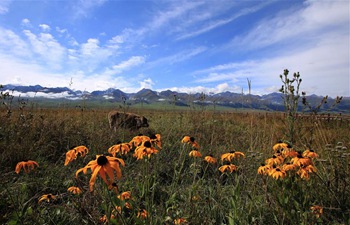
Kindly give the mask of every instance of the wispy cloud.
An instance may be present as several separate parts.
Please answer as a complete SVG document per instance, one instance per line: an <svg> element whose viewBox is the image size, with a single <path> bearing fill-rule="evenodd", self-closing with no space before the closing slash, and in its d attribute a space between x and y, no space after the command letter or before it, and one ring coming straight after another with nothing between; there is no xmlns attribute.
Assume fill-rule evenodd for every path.
<svg viewBox="0 0 350 225"><path fill-rule="evenodd" d="M304 1L304 8L293 8L284 10L272 18L262 20L251 30L247 33L242 35L237 35L232 41L231 45L233 49L240 49L244 48L245 50L261 48L275 44L287 41L296 43L309 42L313 42L323 37L325 33L349 26L349 1Z"/></svg>
<svg viewBox="0 0 350 225"><path fill-rule="evenodd" d="M9 11L9 7L12 1L13 0L3 0L1 1L0 2L0 16L1 14L5 14Z"/></svg>
<svg viewBox="0 0 350 225"><path fill-rule="evenodd" d="M122 73L123 72L129 70L142 64L145 62L145 57L141 56L133 56L127 60L123 61L118 64L114 65L110 68L107 68L102 74L111 76Z"/></svg>
<svg viewBox="0 0 350 225"><path fill-rule="evenodd" d="M141 56L134 56L129 59L118 64L113 66L113 69L117 70L122 71L133 66L141 64L145 62L145 58Z"/></svg>
<svg viewBox="0 0 350 225"><path fill-rule="evenodd" d="M177 40L181 40L197 36L210 31L218 27L222 26L235 20L241 17L257 11L260 10L269 4L273 2L271 1L267 1L262 3L261 3L252 7L248 7L240 10L238 12L231 16L226 18L220 19L216 19L212 22L212 18L204 18L208 21L205 21L203 25L198 29L194 29L193 31L188 31L187 29L187 32L180 35L175 39Z"/></svg>
<svg viewBox="0 0 350 225"><path fill-rule="evenodd" d="M313 93L332 96L341 95L350 96L349 77L349 21L349 2L343 1L306 1L303 7L289 9L274 16L259 21L256 26L244 34L238 34L230 45L225 45L219 50L223 52L232 51L236 54L252 52L260 54L258 50L269 47L269 52L264 51L263 56L253 57L249 59L218 65L193 72L197 82L209 82L213 83L224 82L241 86L246 86L246 78L250 78L257 94L265 93L272 90L277 91L280 87L280 82L278 75L286 68L294 72L300 71L304 79L302 85L308 93Z"/></svg>
<svg viewBox="0 0 350 225"><path fill-rule="evenodd" d="M226 82L244 87L246 87L246 78L252 79L253 93L259 94L266 93L272 90L277 91L280 87L281 83L278 76L287 68L292 72L300 72L303 79L302 88L309 93L334 96L339 95L350 96L349 79L349 42L348 35L339 35L337 36L329 36L315 46L292 53L286 52L277 56L261 59L224 64L197 71L194 73L197 78L196 82Z"/></svg>
<svg viewBox="0 0 350 225"><path fill-rule="evenodd" d="M91 12L96 8L102 6L108 0L78 0L80 1L76 1L74 7L74 18L88 17Z"/></svg>
<svg viewBox="0 0 350 225"><path fill-rule="evenodd" d="M191 59L191 58L200 54L206 51L208 49L207 48L202 46L202 47L193 48L193 49L184 50L172 55L162 57L150 62L149 62L147 66L150 68L161 65L170 65L181 62L187 60Z"/></svg>

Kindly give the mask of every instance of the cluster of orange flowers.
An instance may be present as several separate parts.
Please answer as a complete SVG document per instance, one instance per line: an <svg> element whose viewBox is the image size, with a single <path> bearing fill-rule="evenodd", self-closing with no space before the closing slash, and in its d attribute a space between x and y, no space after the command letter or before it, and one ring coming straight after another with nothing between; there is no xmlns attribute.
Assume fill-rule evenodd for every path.
<svg viewBox="0 0 350 225"><path fill-rule="evenodd" d="M149 137L142 135L135 136L129 143L119 143L110 147L107 152L112 156L104 155L96 155L95 159L91 161L85 166L77 170L75 174L77 178L80 172L87 174L88 170L91 170L91 177L89 183L90 191L93 191L93 188L98 174L106 184L118 194L118 188L115 182L115 178L120 179L122 175L121 166L125 166L124 160L115 156L118 154L125 155L131 151L134 150L133 156L138 160L143 159L146 155L149 159L152 154L156 154L162 149L161 138L160 134L156 134ZM64 164L66 166L70 163L76 160L78 156L84 157L88 154L89 150L86 146L81 145L73 148L66 152L66 156ZM30 160L17 163L15 171L18 175L22 169L23 169L26 174L40 165L35 161ZM44 194L39 199L39 203L44 201L49 202L55 200L57 196L50 194ZM83 191L79 187L71 186L67 191L73 194L79 194ZM144 210L139 210L139 217L146 218L148 213Z"/></svg>
<svg viewBox="0 0 350 225"><path fill-rule="evenodd" d="M230 152L222 154L220 158L221 158L221 160L224 165L221 166L217 169L222 173L226 173L225 172L231 173L237 170L237 166L233 164L232 163L233 159L237 159L241 157L245 158L245 154L241 152L237 151L230 151ZM197 142L194 137L186 136L185 135L181 141L181 143L182 143L190 145L192 149L189 154L190 157L199 158L203 157L199 150L200 148L199 144ZM209 155L204 157L204 161L205 161L210 164L217 164L217 160L213 155Z"/></svg>
<svg viewBox="0 0 350 225"><path fill-rule="evenodd" d="M276 180L286 178L288 171L293 171L303 179L309 180L311 173L315 173L317 171L314 166L313 159L317 158L319 155L312 150L308 149L303 152L298 152L293 149L288 143L279 142L273 146L274 153L272 157L265 160L265 163L261 165L258 169L258 173L263 175L267 175L272 177Z"/></svg>

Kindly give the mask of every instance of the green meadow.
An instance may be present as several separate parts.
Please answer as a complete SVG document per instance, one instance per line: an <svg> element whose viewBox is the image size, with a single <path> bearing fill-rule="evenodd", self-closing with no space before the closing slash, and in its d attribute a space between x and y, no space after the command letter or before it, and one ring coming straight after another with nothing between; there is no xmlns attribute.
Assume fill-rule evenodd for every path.
<svg viewBox="0 0 350 225"><path fill-rule="evenodd" d="M302 178L294 171L288 171L286 176L276 179L270 175L258 174L258 170L263 163L274 155L273 146L280 141L287 140L286 119L281 113L217 111L200 108L181 110L144 109L137 107L127 110L146 116L149 120L150 127L135 132L121 129L115 133L109 129L107 115L110 109L40 108L15 109L9 116L2 107L0 126L1 171L0 204L1 224L187 224L348 224L350 206L349 177L350 167L349 134L349 121L345 120L326 121L309 118L295 122L295 141L292 146L294 150L303 152L311 148L319 157L312 159L316 171L310 173L309 179ZM121 179L115 179L114 187L109 187L98 174L92 192L88 186L92 170L76 175L76 171L95 159L96 155L109 155L108 149L119 142L128 142L141 133L147 136L161 134L161 148L155 153L138 160L133 156L135 146L125 155L116 153L116 157L124 160L126 166L120 166L122 173ZM236 166L236 170L222 172L218 169L228 163L221 160L222 154L233 151L244 153L245 157L234 157L230 163ZM83 157L79 156L65 167L66 152L79 145L87 146L89 152ZM32 160L39 164L27 173L22 170L17 174L15 170L17 162ZM199 146L198 150L202 157L190 157L189 153L194 150L191 143L181 143L185 135L192 136ZM124 192L131 192L131 199L121 200L119 195ZM81 190L81 194L74 194L67 191L72 186L77 187ZM203 159L210 155L218 161L210 164ZM52 197L39 203L40 198L48 193ZM323 207L321 213L311 209L315 206ZM142 216L143 209L147 212L147 216Z"/></svg>
<svg viewBox="0 0 350 225"><path fill-rule="evenodd" d="M350 224L350 120L346 116L324 120L317 116L317 106L310 116L297 117L297 104L299 97L299 74L294 74L294 80L282 79L285 89L279 90L284 94L285 112L270 112L221 108L194 105L185 109L175 105L102 105L89 104L82 101L84 107L73 107L69 101L64 101L56 106L39 103L9 101L9 95L0 95L3 103L0 107L0 182L0 224L7 224L297 224ZM135 113L147 117L150 126L136 131L120 128L115 132L109 128L107 113L113 109ZM285 71L285 79L289 73ZM294 89L293 81L297 81Z"/></svg>

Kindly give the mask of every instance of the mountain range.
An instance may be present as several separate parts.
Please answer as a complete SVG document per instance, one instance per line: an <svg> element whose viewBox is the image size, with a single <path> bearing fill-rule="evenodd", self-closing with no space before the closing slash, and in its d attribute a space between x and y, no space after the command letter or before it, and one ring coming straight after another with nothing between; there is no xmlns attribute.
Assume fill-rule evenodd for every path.
<svg viewBox="0 0 350 225"><path fill-rule="evenodd" d="M118 89L110 88L106 90L98 90L90 92L77 90L76 91L66 87L43 87L39 85L29 86L24 86L7 84L0 86L0 92L5 93L7 92L13 96L17 97L32 98L68 99L73 100L83 99L87 101L91 100L95 100L114 102L124 102L128 104L142 103L149 104L156 102L164 102L181 106L188 107L193 104L200 105L215 105L236 108L248 108L271 111L284 111L283 97L282 93L272 93L260 96L260 95L245 94L229 92L213 93L206 94L202 93L182 93L169 90L157 92L150 89L143 89L135 93L126 93ZM321 111L327 111L350 113L350 97L343 97L339 104L334 105L336 99L328 97L327 101L320 107ZM313 109L320 104L324 96L318 96L313 94L306 96L306 100ZM302 100L300 97L299 108L301 111L303 107Z"/></svg>

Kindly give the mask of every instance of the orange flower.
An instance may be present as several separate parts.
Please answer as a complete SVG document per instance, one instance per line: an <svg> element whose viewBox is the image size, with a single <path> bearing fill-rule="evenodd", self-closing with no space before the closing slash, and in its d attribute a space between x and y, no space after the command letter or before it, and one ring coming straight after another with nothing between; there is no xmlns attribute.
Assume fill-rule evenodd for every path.
<svg viewBox="0 0 350 225"><path fill-rule="evenodd" d="M278 143L273 146L273 150L274 152L281 151L281 152L288 149L290 146L286 143L280 142Z"/></svg>
<svg viewBox="0 0 350 225"><path fill-rule="evenodd" d="M245 157L245 154L241 152L237 151L233 151L235 150L228 152L230 153L225 153L221 155L221 159L222 161L226 161L230 162L235 158Z"/></svg>
<svg viewBox="0 0 350 225"><path fill-rule="evenodd" d="M66 157L64 165L66 166L71 162L75 160L76 160L77 156L80 154L81 157L84 157L89 151L87 147L83 146L78 146L73 148L66 153Z"/></svg>
<svg viewBox="0 0 350 225"><path fill-rule="evenodd" d="M137 158L137 160L143 159L144 156L148 156L148 158L150 158L152 154L157 154L158 152L158 150L153 147L150 141L146 141L141 144L141 145L136 148L134 153L133 156Z"/></svg>
<svg viewBox="0 0 350 225"><path fill-rule="evenodd" d="M197 143L194 137L186 136L185 135L181 142L184 143L186 143L192 145L193 148L197 150L201 149L200 148L199 144Z"/></svg>
<svg viewBox="0 0 350 225"><path fill-rule="evenodd" d="M201 153L200 152L196 150L192 150L189 154L190 157L198 158L202 157Z"/></svg>
<svg viewBox="0 0 350 225"><path fill-rule="evenodd" d="M216 164L217 162L216 158L215 158L211 155L207 156L204 158L205 161L211 164Z"/></svg>
<svg viewBox="0 0 350 225"><path fill-rule="evenodd" d="M234 164L230 164L228 165L224 165L220 167L219 168L218 170L222 173L227 172L231 173L237 170L237 168Z"/></svg>
<svg viewBox="0 0 350 225"><path fill-rule="evenodd" d="M131 197L131 191L124 191L126 192L122 192L118 197L119 199L124 200L132 198Z"/></svg>
<svg viewBox="0 0 350 225"><path fill-rule="evenodd" d="M131 147L129 143L120 143L112 146L108 149L108 153L110 153L114 158L116 155L116 153L120 153L122 155L127 154L131 149Z"/></svg>
<svg viewBox="0 0 350 225"><path fill-rule="evenodd" d="M67 166L70 162L74 161L77 157L77 154L75 150L73 148L71 151L70 149L67 153L66 151L66 157L64 165Z"/></svg>
<svg viewBox="0 0 350 225"><path fill-rule="evenodd" d="M26 161L24 161L17 163L17 164L15 168L15 171L18 175L19 174L21 169L23 168L23 169L25 173L27 173L31 172L29 171L34 169L34 165L35 166L39 167L38 163L34 161L30 160Z"/></svg>
<svg viewBox="0 0 350 225"><path fill-rule="evenodd" d="M140 210L139 210L137 214L137 218L139 218L146 219L148 216L148 214L146 210L144 209Z"/></svg>
<svg viewBox="0 0 350 225"><path fill-rule="evenodd" d="M73 187L69 187L68 190L70 192L74 194L81 194L82 191L81 190L79 187L71 186Z"/></svg>
<svg viewBox="0 0 350 225"><path fill-rule="evenodd" d="M276 168L272 168L269 172L268 175L272 177L277 180L280 178L282 179L286 177L286 172L282 169L278 167L274 167Z"/></svg>
<svg viewBox="0 0 350 225"><path fill-rule="evenodd" d="M305 150L302 154L303 157L316 158L318 158L319 157L317 153L315 153L312 149L309 149Z"/></svg>
<svg viewBox="0 0 350 225"><path fill-rule="evenodd" d="M309 174L312 173L316 172L316 168L312 165L306 165L308 166L304 166L300 167L300 168L297 172L297 173L302 179L309 180L310 176Z"/></svg>
<svg viewBox="0 0 350 225"><path fill-rule="evenodd" d="M269 165L279 165L283 163L284 159L282 156L278 155L274 154L276 155L273 155L273 157L265 160L265 163Z"/></svg>
<svg viewBox="0 0 350 225"><path fill-rule="evenodd" d="M270 169L272 169L272 165L266 164L268 165L262 164L258 169L258 174L267 175Z"/></svg>
<svg viewBox="0 0 350 225"><path fill-rule="evenodd" d="M284 158L290 157L293 158L298 156L298 152L296 152L296 151L292 149L289 149L284 151L283 150L282 154Z"/></svg>
<svg viewBox="0 0 350 225"><path fill-rule="evenodd" d="M294 170L296 169L296 165L295 164L287 163L282 165L282 169L285 171Z"/></svg>
<svg viewBox="0 0 350 225"><path fill-rule="evenodd" d="M317 217L315 218L319 218L323 213L323 207L322 207L318 205L313 205L315 206L311 206L310 209L312 213Z"/></svg>
<svg viewBox="0 0 350 225"><path fill-rule="evenodd" d="M39 203L40 203L45 200L48 202L49 202L53 201L56 197L54 195L50 194L46 194L42 195L38 202Z"/></svg>
<svg viewBox="0 0 350 225"><path fill-rule="evenodd" d="M142 144L143 142L150 141L150 138L148 136L142 135L137 135L139 136L135 136L129 143L131 146L135 146L136 147Z"/></svg>
<svg viewBox="0 0 350 225"><path fill-rule="evenodd" d="M125 164L123 160L119 158L101 155L96 155L96 159L91 161L84 167L76 171L76 178L81 171L85 174L86 174L88 169L91 169L92 173L89 184L90 186L90 191L93 191L93 187L98 173L100 176L107 185L110 185L114 180L114 172L112 171L116 171L117 180L121 178L122 174L119 164L120 164L125 167ZM106 174L108 175L109 181L107 181Z"/></svg>
<svg viewBox="0 0 350 225"><path fill-rule="evenodd" d="M302 157L301 153L299 152L298 151L298 156L291 159L291 163L295 164L296 165L301 167L303 166L312 165L312 162L310 158L306 158Z"/></svg>
<svg viewBox="0 0 350 225"><path fill-rule="evenodd" d="M154 134L156 135L151 135L150 138L150 142L153 144L151 145L157 146L160 150L162 149L161 136L160 134Z"/></svg>
<svg viewBox="0 0 350 225"><path fill-rule="evenodd" d="M179 224L183 224L188 222L186 219L182 218L178 218L174 220L174 224L179 225Z"/></svg>
<svg viewBox="0 0 350 225"><path fill-rule="evenodd" d="M73 148L76 152L77 155L80 154L82 158L83 157L89 152L88 148L82 145L83 146L78 146L74 148Z"/></svg>

